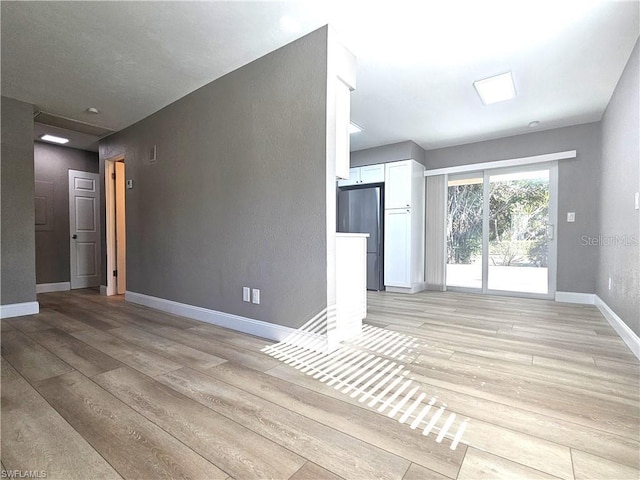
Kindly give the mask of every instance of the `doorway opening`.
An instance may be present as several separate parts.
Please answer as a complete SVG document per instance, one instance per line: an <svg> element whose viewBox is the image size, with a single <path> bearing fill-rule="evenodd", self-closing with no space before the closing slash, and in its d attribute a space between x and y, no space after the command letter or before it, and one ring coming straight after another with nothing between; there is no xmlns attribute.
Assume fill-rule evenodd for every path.
<svg viewBox="0 0 640 480"><path fill-rule="evenodd" d="M124 157L119 157L105 162L105 189L106 213L107 277L106 295L123 295L126 291L126 174Z"/></svg>
<svg viewBox="0 0 640 480"><path fill-rule="evenodd" d="M448 177L447 252L446 281L448 289L489 293L548 298L552 298L555 293L556 271L556 245L554 232L557 214L557 164L472 172Z"/></svg>

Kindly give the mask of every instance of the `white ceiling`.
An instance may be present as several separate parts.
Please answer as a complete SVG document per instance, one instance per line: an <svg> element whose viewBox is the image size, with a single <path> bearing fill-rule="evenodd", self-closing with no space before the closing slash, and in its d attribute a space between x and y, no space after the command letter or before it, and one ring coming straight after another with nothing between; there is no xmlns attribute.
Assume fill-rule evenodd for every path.
<svg viewBox="0 0 640 480"><path fill-rule="evenodd" d="M2 95L35 104L38 109L114 130L125 128L203 85L329 22L358 59L357 89L352 96L352 120L365 130L351 137L353 150L411 139L428 149L529 132L528 122L539 120L538 130L600 120L640 32L639 1L558 0L442 1L314 1L280 2L1 2ZM512 70L518 94L517 99L485 107L473 89L473 81ZM298 28L282 27L284 15ZM101 115L86 114L87 107L99 108Z"/></svg>

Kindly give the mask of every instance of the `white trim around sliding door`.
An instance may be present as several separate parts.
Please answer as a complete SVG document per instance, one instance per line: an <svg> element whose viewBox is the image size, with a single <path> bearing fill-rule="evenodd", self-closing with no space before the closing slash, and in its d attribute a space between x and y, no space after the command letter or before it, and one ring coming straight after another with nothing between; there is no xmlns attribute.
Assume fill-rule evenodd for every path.
<svg viewBox="0 0 640 480"><path fill-rule="evenodd" d="M500 160L470 164L441 168L429 170L425 170L425 177L436 175L448 174L452 174L490 170L531 165L535 164L556 162L565 159L576 158L577 154L576 150L567 151L519 158L514 159Z"/></svg>

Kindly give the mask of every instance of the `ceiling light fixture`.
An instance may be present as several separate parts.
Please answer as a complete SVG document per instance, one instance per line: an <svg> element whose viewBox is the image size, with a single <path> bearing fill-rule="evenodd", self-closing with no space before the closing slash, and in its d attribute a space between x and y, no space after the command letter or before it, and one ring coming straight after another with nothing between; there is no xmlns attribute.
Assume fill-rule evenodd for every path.
<svg viewBox="0 0 640 480"><path fill-rule="evenodd" d="M86 112L92 114L99 114L100 112L97 108L93 107L90 107L86 109Z"/></svg>
<svg viewBox="0 0 640 480"><path fill-rule="evenodd" d="M528 125L529 128L533 128L537 127L540 123L539 121L531 121Z"/></svg>
<svg viewBox="0 0 640 480"><path fill-rule="evenodd" d="M363 128L359 126L352 122L350 122L349 127L349 134L352 134L362 132Z"/></svg>
<svg viewBox="0 0 640 480"><path fill-rule="evenodd" d="M516 94L513 78L511 72L498 75L474 82L473 84L484 105L487 105L508 100L515 98Z"/></svg>
<svg viewBox="0 0 640 480"><path fill-rule="evenodd" d="M58 144L65 144L69 142L69 139L52 135L49 134L45 134L40 136L41 140Z"/></svg>

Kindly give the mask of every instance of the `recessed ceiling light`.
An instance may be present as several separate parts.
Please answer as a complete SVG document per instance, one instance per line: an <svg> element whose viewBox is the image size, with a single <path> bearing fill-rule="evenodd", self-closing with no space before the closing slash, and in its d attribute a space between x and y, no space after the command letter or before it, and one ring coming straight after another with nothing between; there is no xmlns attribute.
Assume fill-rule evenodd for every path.
<svg viewBox="0 0 640 480"><path fill-rule="evenodd" d="M352 134L361 132L363 129L359 126L352 122L350 122L349 127L349 134Z"/></svg>
<svg viewBox="0 0 640 480"><path fill-rule="evenodd" d="M40 139L44 141L51 142L59 144L65 144L69 142L69 139L52 135L48 134L43 134L45 135L40 136Z"/></svg>
<svg viewBox="0 0 640 480"><path fill-rule="evenodd" d="M483 103L487 105L515 98L516 92L511 71L503 74L495 76L474 82L474 86Z"/></svg>
<svg viewBox="0 0 640 480"><path fill-rule="evenodd" d="M99 114L100 112L97 108L93 107L90 107L86 109L86 112L92 114Z"/></svg>
<svg viewBox="0 0 640 480"><path fill-rule="evenodd" d="M533 128L537 127L540 123L539 121L531 121L528 125L529 128Z"/></svg>
<svg viewBox="0 0 640 480"><path fill-rule="evenodd" d="M280 25L283 30L289 33L296 33L300 31L301 27L300 22L294 18L289 16L284 16L280 18Z"/></svg>

